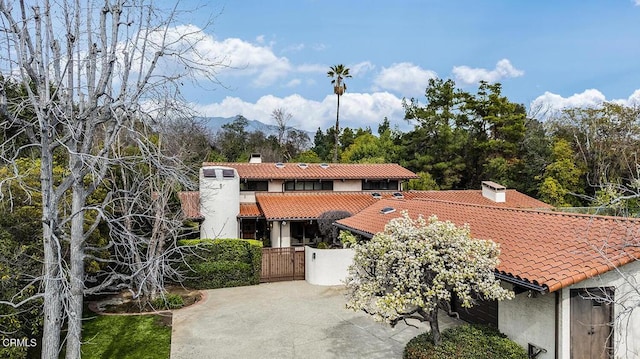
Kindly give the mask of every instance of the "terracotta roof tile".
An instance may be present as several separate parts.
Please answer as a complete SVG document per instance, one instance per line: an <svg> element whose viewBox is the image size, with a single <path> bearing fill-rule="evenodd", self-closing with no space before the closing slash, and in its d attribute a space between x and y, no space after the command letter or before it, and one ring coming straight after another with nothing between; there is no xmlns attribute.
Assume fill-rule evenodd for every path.
<svg viewBox="0 0 640 359"><path fill-rule="evenodd" d="M498 272L544 286L551 292L608 271L615 267L636 260L640 257L640 247L627 245L640 237L640 220L611 217L571 214L556 212L494 207L423 199L409 200L382 199L354 216L337 221L340 227L353 229L363 234L370 235L382 231L389 220L400 216L403 210L407 210L411 217L436 215L440 220L448 220L460 225L469 224L473 237L495 241L501 245L500 263L496 269ZM385 215L380 213L380 209L387 206L395 208L396 212Z"/></svg>
<svg viewBox="0 0 640 359"><path fill-rule="evenodd" d="M346 211L354 214L380 200L373 198L370 193L356 192L302 192L268 193L264 192L262 193L256 193L256 199L264 215L267 220L298 219L316 219L324 212L334 210Z"/></svg>
<svg viewBox="0 0 640 359"><path fill-rule="evenodd" d="M240 203L240 212L238 216L238 217L247 218L263 217L263 215L260 209L256 203Z"/></svg>
<svg viewBox="0 0 640 359"><path fill-rule="evenodd" d="M515 208L546 209L552 209L552 206L529 196L512 189L508 189L505 196L506 202L495 202L484 197L481 190L454 190L432 191L411 191L403 193L406 199L413 199L420 198L446 201L491 206Z"/></svg>
<svg viewBox="0 0 640 359"><path fill-rule="evenodd" d="M178 197L180 201L183 214L185 218L190 219L201 219L202 217L199 210L199 192L195 191L186 191L182 192L178 192Z"/></svg>
<svg viewBox="0 0 640 359"><path fill-rule="evenodd" d="M283 168L278 168L275 163L237 163L205 162L202 166L223 166L237 169L238 174L241 179L251 179L255 180L262 179L367 179L406 179L419 178L416 174L408 170L397 164L329 164L325 169L318 164L314 163L307 164L306 168L301 167L296 163L285 163Z"/></svg>

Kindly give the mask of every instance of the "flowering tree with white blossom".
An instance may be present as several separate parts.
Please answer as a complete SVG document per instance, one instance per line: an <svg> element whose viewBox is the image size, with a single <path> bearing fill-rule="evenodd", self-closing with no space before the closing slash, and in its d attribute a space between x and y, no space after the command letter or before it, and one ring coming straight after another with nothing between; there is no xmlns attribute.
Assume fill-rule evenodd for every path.
<svg viewBox="0 0 640 359"><path fill-rule="evenodd" d="M427 220L421 217L414 220L405 212L402 217L391 220L386 226L384 231L377 234L369 241L355 245L354 264L350 267L347 279L348 299L347 307L356 310L362 310L378 320L394 326L401 321L415 320L429 322L435 345L440 344L441 338L438 323L438 309L451 313L451 301L454 293L462 307L471 308L476 300L495 300L513 299L514 293L500 286L500 282L494 276L494 270L498 264L499 246L493 241L473 239L468 226L458 227L454 223L439 221L434 215Z"/></svg>

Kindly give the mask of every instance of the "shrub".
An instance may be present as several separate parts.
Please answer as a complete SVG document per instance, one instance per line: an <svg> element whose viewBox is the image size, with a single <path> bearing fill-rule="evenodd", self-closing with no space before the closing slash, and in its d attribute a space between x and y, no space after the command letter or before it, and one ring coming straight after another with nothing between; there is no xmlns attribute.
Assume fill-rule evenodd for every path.
<svg viewBox="0 0 640 359"><path fill-rule="evenodd" d="M209 289L259 284L261 272L262 252L262 242L255 240L229 239L199 239L195 240L181 240L179 245L192 247L192 254L188 255L186 260L188 267L187 280L183 282L184 285L198 289Z"/></svg>
<svg viewBox="0 0 640 359"><path fill-rule="evenodd" d="M442 343L437 347L433 345L433 338L429 332L419 335L410 340L405 347L403 358L408 359L454 359L458 358L471 359L527 359L527 354L524 348L520 346L495 329L486 326L474 325L463 325L445 330L442 334Z"/></svg>
<svg viewBox="0 0 640 359"><path fill-rule="evenodd" d="M184 300L181 295L177 294L167 293L164 297L160 297L155 299L152 304L155 309L178 309L184 307Z"/></svg>
<svg viewBox="0 0 640 359"><path fill-rule="evenodd" d="M329 244L326 242L319 242L317 245L317 249L327 249L329 248Z"/></svg>

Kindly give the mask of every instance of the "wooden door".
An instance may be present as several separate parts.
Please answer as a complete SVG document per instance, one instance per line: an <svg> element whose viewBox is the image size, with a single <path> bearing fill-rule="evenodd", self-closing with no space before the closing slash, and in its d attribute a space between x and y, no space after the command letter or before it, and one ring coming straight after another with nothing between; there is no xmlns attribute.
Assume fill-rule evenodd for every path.
<svg viewBox="0 0 640 359"><path fill-rule="evenodd" d="M609 288L589 288L585 289L576 289L570 291L570 303L571 313L570 315L571 359L605 359L612 358L613 350L613 342L612 337L613 333L611 325L613 310L612 312L613 290Z"/></svg>

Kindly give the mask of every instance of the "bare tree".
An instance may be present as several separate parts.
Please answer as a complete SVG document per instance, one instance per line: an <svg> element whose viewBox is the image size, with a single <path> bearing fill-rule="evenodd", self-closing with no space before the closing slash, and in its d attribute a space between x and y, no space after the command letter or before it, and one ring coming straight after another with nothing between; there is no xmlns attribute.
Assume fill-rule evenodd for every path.
<svg viewBox="0 0 640 359"><path fill-rule="evenodd" d="M33 297L42 297L44 302L42 358L57 358L60 351L60 335L63 322L67 323L66 358L80 358L81 326L85 280L86 240L105 217L103 205L89 206L88 199L102 184L112 166L116 164L112 149L123 128L135 132L137 122L154 120L168 113L167 108L179 110L181 81L186 77L216 81L215 72L223 63L198 47L204 37L201 29L191 26L174 26L179 12L175 9L164 13L145 0L64 1L57 3L47 0L29 2L0 0L1 47L7 51L0 56L0 65L10 81L15 81L23 86L24 96L20 103L8 104L4 95L0 101L3 127L17 128L29 141L25 144L18 143L15 136L4 140L2 159L11 164L25 149L36 148L41 159L40 174L44 257L42 281L44 292ZM62 158L67 169L60 182L52 180L55 158ZM87 211L96 211L100 214L91 223L87 223ZM20 115L23 108L29 108L33 116L25 117ZM63 210L66 198L70 198L68 210Z"/></svg>
<svg viewBox="0 0 640 359"><path fill-rule="evenodd" d="M275 120L278 131L278 142L282 147L286 141L285 137L287 130L288 125L293 115L289 113L283 108L277 108L272 111L271 116Z"/></svg>
<svg viewBox="0 0 640 359"><path fill-rule="evenodd" d="M104 216L112 237L108 247L115 255L104 261L118 271L102 273L101 286L89 289L93 292L98 292L112 283L117 283L116 288L127 288L143 308L165 292L165 279L180 281L181 277L173 264L182 258L177 241L185 234L182 215L175 195L179 189L196 187L191 180L193 172L174 157L167 157L160 152L161 140L157 145L139 140L134 146L114 146L114 157L121 159L118 166L113 170L110 179L111 197ZM136 150L134 155L125 155L121 151L131 151L132 147Z"/></svg>

